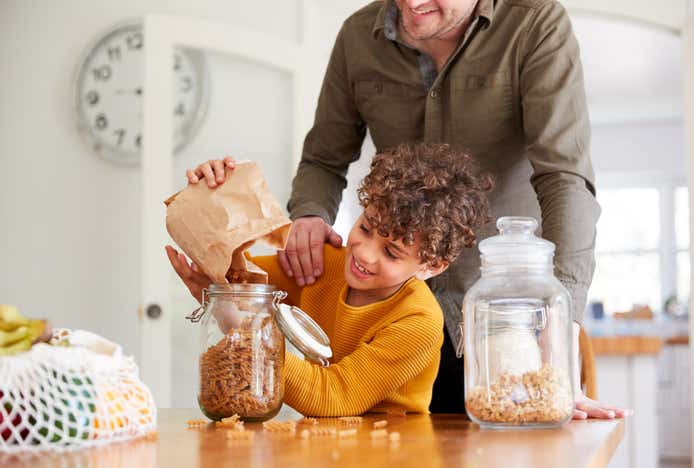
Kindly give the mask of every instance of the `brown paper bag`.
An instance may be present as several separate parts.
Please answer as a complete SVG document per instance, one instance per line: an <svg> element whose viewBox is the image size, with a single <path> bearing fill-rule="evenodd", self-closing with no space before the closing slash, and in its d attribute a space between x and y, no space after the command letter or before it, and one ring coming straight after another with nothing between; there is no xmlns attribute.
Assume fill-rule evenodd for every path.
<svg viewBox="0 0 694 468"><path fill-rule="evenodd" d="M279 250L285 247L291 223L270 191L258 165L252 162L237 163L233 171L227 173L224 183L211 190L204 181L187 187L165 201L167 208L166 227L172 238L214 283L238 282L267 282L267 275L244 257L243 253L258 239Z"/></svg>

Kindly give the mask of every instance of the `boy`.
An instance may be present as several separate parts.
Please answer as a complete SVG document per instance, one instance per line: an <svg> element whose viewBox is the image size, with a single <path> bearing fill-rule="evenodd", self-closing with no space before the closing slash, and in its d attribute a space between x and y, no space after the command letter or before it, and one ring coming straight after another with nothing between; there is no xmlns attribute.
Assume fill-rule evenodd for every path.
<svg viewBox="0 0 694 468"><path fill-rule="evenodd" d="M443 272L462 250L475 242L474 229L488 222L490 217L486 194L494 186L490 175L478 175L472 158L443 144L399 145L375 156L369 173L361 183L358 193L363 212L352 228L344 248L324 246L325 272L314 284L300 287L283 272L277 256L255 257L251 261L268 272L269 282L288 292L287 303L300 307L322 327L330 338L333 354L330 366L320 367L287 353L285 364L285 402L301 413L312 416L340 416L357 415L367 411L382 412L392 410L427 413L439 364L443 325L442 311L424 280ZM197 300L211 281L168 245L166 249L172 265ZM202 163L195 171L188 171L189 184L205 178L211 188L224 179L224 170L233 170L233 159Z"/></svg>

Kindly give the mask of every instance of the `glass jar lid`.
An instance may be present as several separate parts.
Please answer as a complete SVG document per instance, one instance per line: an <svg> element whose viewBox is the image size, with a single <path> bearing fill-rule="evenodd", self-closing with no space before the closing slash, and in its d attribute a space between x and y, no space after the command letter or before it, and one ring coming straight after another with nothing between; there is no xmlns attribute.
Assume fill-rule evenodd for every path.
<svg viewBox="0 0 694 468"><path fill-rule="evenodd" d="M309 360L319 363L324 366L329 365L328 361L332 356L332 351L330 347L330 341L327 335L324 331L311 317L298 307L280 303L278 301L274 303L276 312L275 318L280 328L291 344L301 351Z"/></svg>
<svg viewBox="0 0 694 468"><path fill-rule="evenodd" d="M520 217L506 216L498 219L496 225L499 231L498 235L487 238L480 242L479 247L483 263L506 264L524 264L528 265L539 264L551 264L555 248L553 243L534 235L539 223L533 217Z"/></svg>

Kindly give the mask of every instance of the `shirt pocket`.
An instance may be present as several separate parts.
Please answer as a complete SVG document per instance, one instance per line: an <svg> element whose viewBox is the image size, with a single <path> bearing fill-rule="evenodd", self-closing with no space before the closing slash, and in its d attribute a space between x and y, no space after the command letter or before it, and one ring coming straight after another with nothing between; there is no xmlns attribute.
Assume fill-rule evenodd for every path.
<svg viewBox="0 0 694 468"><path fill-rule="evenodd" d="M517 130L517 126L514 111L513 93L511 79L509 72L498 72L490 74L467 74L452 80L454 129L463 140L472 144L481 143L497 142L512 137Z"/></svg>
<svg viewBox="0 0 694 468"><path fill-rule="evenodd" d="M412 123L411 110L411 96L407 86L399 83L379 80L360 80L355 83L355 92L357 108L362 118L369 128L372 134L387 133L394 130L403 130L411 128Z"/></svg>

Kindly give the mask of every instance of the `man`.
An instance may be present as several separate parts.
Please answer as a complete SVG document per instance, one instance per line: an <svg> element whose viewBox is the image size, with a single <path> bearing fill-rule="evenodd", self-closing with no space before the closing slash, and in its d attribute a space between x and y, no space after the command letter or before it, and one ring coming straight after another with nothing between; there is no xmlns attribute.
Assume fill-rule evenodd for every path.
<svg viewBox="0 0 694 468"><path fill-rule="evenodd" d="M579 51L568 16L562 6L554 0L388 0L369 4L346 20L338 35L324 79L313 127L307 135L288 207L294 222L286 251L279 256L284 270L300 285L313 283L322 271L322 243L341 244L341 239L331 228L337 212L349 164L357 159L367 128L378 151L405 142L443 142L468 149L484 170L496 175L496 188L490 197L493 218L504 215L531 216L542 220L542 236L556 244L555 273L572 295L575 343L593 271L595 227L600 210L594 196L594 175L588 152L590 133ZM428 283L444 310L446 336L431 408L432 412L464 412L463 361L455 357L463 295L479 275L479 251L468 251L443 274ZM575 418L622 416L624 411L595 402L578 393ZM479 239L495 234L494 225L479 231Z"/></svg>

